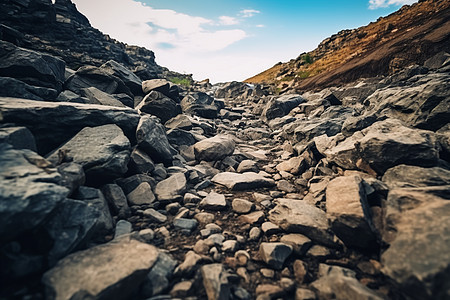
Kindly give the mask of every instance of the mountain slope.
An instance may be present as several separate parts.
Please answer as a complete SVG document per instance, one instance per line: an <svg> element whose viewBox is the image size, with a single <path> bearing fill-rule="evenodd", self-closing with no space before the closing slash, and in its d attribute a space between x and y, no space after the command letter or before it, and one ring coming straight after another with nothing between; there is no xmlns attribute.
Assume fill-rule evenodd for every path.
<svg viewBox="0 0 450 300"><path fill-rule="evenodd" d="M297 58L285 63L280 63L269 69L244 81L250 83L266 83L278 86L279 89L314 90L347 83L364 78L390 74L412 64L421 64L428 58L441 51L450 49L450 2L443 0L428 0L417 3L411 6L404 6L398 11L366 26L351 30L344 30L322 41L316 49L308 53L303 53Z"/></svg>

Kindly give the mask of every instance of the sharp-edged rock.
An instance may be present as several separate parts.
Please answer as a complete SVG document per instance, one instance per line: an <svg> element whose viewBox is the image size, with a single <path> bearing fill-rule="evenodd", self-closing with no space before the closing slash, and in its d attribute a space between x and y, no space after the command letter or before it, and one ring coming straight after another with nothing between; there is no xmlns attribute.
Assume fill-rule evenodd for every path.
<svg viewBox="0 0 450 300"><path fill-rule="evenodd" d="M224 186L233 191L244 190L249 190L253 189L269 187L273 187L275 184L274 180L265 177L256 173L252 172L240 173L224 172L218 174L213 177L211 181L216 184Z"/></svg>
<svg viewBox="0 0 450 300"><path fill-rule="evenodd" d="M203 280L203 285L205 289L207 294L208 300L228 300L231 295L231 288L230 284L228 280L228 276L222 264L209 264L200 268Z"/></svg>
<svg viewBox="0 0 450 300"><path fill-rule="evenodd" d="M235 143L230 137L218 135L214 137L202 140L203 141L197 142L194 146L194 152L196 160L201 161L215 161L220 160L230 155L232 155L235 149Z"/></svg>
<svg viewBox="0 0 450 300"><path fill-rule="evenodd" d="M179 198L181 198L186 191L186 185L187 183L185 175L182 173L177 173L160 182L156 185L155 192L156 196L159 201L167 201L171 202Z"/></svg>
<svg viewBox="0 0 450 300"><path fill-rule="evenodd" d="M283 267L285 261L291 254L293 249L290 245L282 243L261 243L259 253L264 262L265 262L270 266L276 269L281 270Z"/></svg>

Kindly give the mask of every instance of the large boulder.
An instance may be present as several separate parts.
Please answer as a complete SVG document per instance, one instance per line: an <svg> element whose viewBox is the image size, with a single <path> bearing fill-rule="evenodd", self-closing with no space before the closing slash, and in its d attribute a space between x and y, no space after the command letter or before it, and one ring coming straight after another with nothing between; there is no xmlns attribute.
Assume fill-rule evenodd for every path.
<svg viewBox="0 0 450 300"><path fill-rule="evenodd" d="M231 138L222 135L218 135L211 138L205 139L201 141L194 144L194 152L196 160L201 161L215 161L220 160L230 155L232 155L235 149L235 143Z"/></svg>
<svg viewBox="0 0 450 300"><path fill-rule="evenodd" d="M43 158L29 150L13 150L9 144L0 144L0 162L1 163L0 174L0 241L14 239L26 231L30 230L41 224L59 204L65 200L69 190L59 185L61 180L61 175L51 168L51 164Z"/></svg>
<svg viewBox="0 0 450 300"><path fill-rule="evenodd" d="M134 109L126 108L119 108L96 105L91 105L72 103L58 103L28 100L12 98L4 98L0 97L0 112L5 123L14 123L18 125L28 127L35 137L39 153L46 154L71 138L81 130L86 127L94 127L109 124L115 124L121 128L130 141L135 141L136 137L136 130L139 120L139 115Z"/></svg>
<svg viewBox="0 0 450 300"><path fill-rule="evenodd" d="M252 88L247 84L242 82L232 81L233 82L228 82L219 87L215 92L214 96L217 98L234 99L238 98L238 97L243 95L244 93L248 95L252 94Z"/></svg>
<svg viewBox="0 0 450 300"><path fill-rule="evenodd" d="M57 165L66 161L72 161L83 166L88 184L97 183L119 177L127 171L127 166L130 156L131 147L129 141L118 126L113 124L94 127L86 127L70 140L48 156L49 161Z"/></svg>
<svg viewBox="0 0 450 300"><path fill-rule="evenodd" d="M142 112L148 113L157 117L164 123L181 113L181 109L179 105L175 101L161 93L157 91L151 91L139 104L136 108Z"/></svg>
<svg viewBox="0 0 450 300"><path fill-rule="evenodd" d="M334 244L334 239L328 221L326 213L314 206L306 203L300 200L290 199L277 199L277 206L269 212L269 220L273 223L279 226L284 230L291 233L300 233L321 244L333 246Z"/></svg>
<svg viewBox="0 0 450 300"><path fill-rule="evenodd" d="M201 92L194 93L190 93L185 96L180 103L183 113L197 115L205 118L212 119L217 118L218 112L222 107L215 102L213 97Z"/></svg>
<svg viewBox="0 0 450 300"><path fill-rule="evenodd" d="M293 94L295 95L284 95L279 97L273 98L267 103L263 111L261 116L265 121L269 121L273 119L287 115L292 109L296 107L300 104L307 101L299 95Z"/></svg>
<svg viewBox="0 0 450 300"><path fill-rule="evenodd" d="M7 125L4 127L0 127L0 143L6 143L10 144L13 148L18 149L28 149L36 152L37 150L34 137L30 131L26 127L22 127L12 126Z"/></svg>
<svg viewBox="0 0 450 300"><path fill-rule="evenodd" d="M128 299L146 278L146 276L157 260L158 256L158 250L154 246L124 237L114 241L72 254L59 261L57 265L44 274L43 281L47 289L47 298L57 300L82 298L87 299Z"/></svg>
<svg viewBox="0 0 450 300"><path fill-rule="evenodd" d="M30 85L24 82L14 78L6 77L0 77L0 96L5 97L16 97L34 100L38 100L51 101L57 98L58 91L51 88L39 87Z"/></svg>
<svg viewBox="0 0 450 300"><path fill-rule="evenodd" d="M211 180L214 183L221 186L224 186L233 191L248 190L273 187L275 184L274 180L265 177L259 174L252 172L239 173L227 172L223 172L214 176Z"/></svg>
<svg viewBox="0 0 450 300"><path fill-rule="evenodd" d="M443 186L450 185L450 171L439 167L425 168L416 166L404 165L398 165L386 171L383 176L383 180L391 189L401 187L412 187Z"/></svg>
<svg viewBox="0 0 450 300"><path fill-rule="evenodd" d="M80 90L81 95L85 97L90 100L90 104L97 104L109 106L122 107L126 107L123 103L118 100L110 95L100 90L95 87L88 87L90 88L85 88Z"/></svg>
<svg viewBox="0 0 450 300"><path fill-rule="evenodd" d="M65 68L65 61L50 55L22 48L16 46L10 43L4 41L0 41L0 77L11 77L22 81L30 85L51 88L58 91L61 91L64 80Z"/></svg>
<svg viewBox="0 0 450 300"><path fill-rule="evenodd" d="M140 120L137 128L136 135L137 142L140 148L142 149L156 162L170 163L173 159L173 155L174 149L170 146L164 126L159 123L156 118L152 118L151 116L143 116Z"/></svg>
<svg viewBox="0 0 450 300"><path fill-rule="evenodd" d="M165 79L150 79L152 80L147 80L143 82L142 83L142 90L144 94L148 94L154 91L161 93L166 96L175 101L178 103L180 101L179 98L179 91L178 87L169 81Z"/></svg>
<svg viewBox="0 0 450 300"><path fill-rule="evenodd" d="M113 60L109 60L100 67L101 69L110 74L121 79L124 83L131 91L135 96L142 95L142 80L137 76L130 70L123 65Z"/></svg>

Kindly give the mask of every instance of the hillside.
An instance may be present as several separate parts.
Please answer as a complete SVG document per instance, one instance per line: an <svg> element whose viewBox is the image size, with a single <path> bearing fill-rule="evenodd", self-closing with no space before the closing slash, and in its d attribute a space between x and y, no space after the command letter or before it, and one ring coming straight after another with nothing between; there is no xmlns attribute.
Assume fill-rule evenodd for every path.
<svg viewBox="0 0 450 300"><path fill-rule="evenodd" d="M443 0L426 0L410 6L405 5L398 11L386 17L381 17L376 21L366 26L350 30L343 30L321 42L316 49L308 53L304 53L286 63L280 63L269 69L244 81L248 83L264 83L277 86L281 90L288 88L302 91L319 89L332 86L336 86L351 82L361 78L366 78L391 74L407 66L415 64L421 64L430 57L439 52L450 48L450 2Z"/></svg>

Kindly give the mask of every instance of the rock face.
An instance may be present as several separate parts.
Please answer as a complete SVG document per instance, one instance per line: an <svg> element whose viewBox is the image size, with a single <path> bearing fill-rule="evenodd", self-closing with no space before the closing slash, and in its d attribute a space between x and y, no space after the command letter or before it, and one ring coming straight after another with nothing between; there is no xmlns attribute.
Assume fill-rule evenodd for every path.
<svg viewBox="0 0 450 300"><path fill-rule="evenodd" d="M0 209L1 223L0 240L5 241L15 238L25 231L30 230L41 224L60 203L64 201L69 191L65 188L59 185L61 179L61 175L51 168L51 164L43 158L29 150L16 150L6 144L0 144L0 159L2 167L0 173L1 178L0 189L1 204Z"/></svg>
<svg viewBox="0 0 450 300"><path fill-rule="evenodd" d="M52 299L69 299L80 296L87 297L93 297L99 299L123 299L129 297L134 291L145 279L145 277L157 260L158 254L158 250L153 246L130 239L124 238L115 241L94 247L87 250L72 254L62 260L53 268L44 275L43 280L49 291L49 296Z"/></svg>
<svg viewBox="0 0 450 300"><path fill-rule="evenodd" d="M203 140L199 142L194 145L194 153L197 160L200 161L204 160L207 161L215 161L220 160L234 153L235 146L235 142L228 137L222 136L215 136L215 137Z"/></svg>
<svg viewBox="0 0 450 300"><path fill-rule="evenodd" d="M127 170L127 166L130 155L130 143L120 128L116 125L111 124L97 127L87 127L80 131L75 137L51 154L48 159L55 164L65 161L72 161L82 165L88 181L92 182L97 181L101 177L105 179L110 178L116 178L124 174Z"/></svg>

